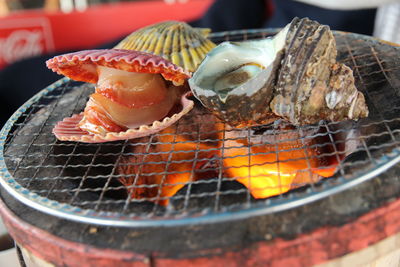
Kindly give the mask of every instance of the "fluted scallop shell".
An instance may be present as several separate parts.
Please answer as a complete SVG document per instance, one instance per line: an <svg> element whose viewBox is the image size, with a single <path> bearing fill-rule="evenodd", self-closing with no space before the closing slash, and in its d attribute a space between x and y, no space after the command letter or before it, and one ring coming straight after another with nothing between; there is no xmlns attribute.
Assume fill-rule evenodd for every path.
<svg viewBox="0 0 400 267"><path fill-rule="evenodd" d="M160 57L146 53L119 49L112 49L108 50L89 50L57 56L45 62L49 68L58 73L66 76L74 80L93 83L96 83L98 79L97 66L103 66L132 72L161 74L167 80L171 81L177 85L182 85L189 76L182 68ZM68 141L76 141L94 143L111 141L128 139L140 137L155 133L173 124L192 109L194 103L186 97L191 93L187 93L181 97L178 111L171 115L154 122L150 125L143 125L134 129L130 129L120 132L106 132L102 134L94 134L81 129L78 125L83 118L83 113L74 115L58 123L53 130L53 132L59 140Z"/></svg>
<svg viewBox="0 0 400 267"><path fill-rule="evenodd" d="M141 51L161 56L166 59L190 72L194 72L207 53L216 45L207 38L209 30L204 28L193 28L189 25L183 22L173 21L166 21L142 28L132 33L118 44L115 48Z"/></svg>
<svg viewBox="0 0 400 267"><path fill-rule="evenodd" d="M182 85L190 76L190 74L181 68L161 57L146 53L137 51L133 51L121 49L99 49L97 50L86 50L57 56L46 61L47 67L61 75L66 76L74 80L83 82L96 83L98 79L97 66L101 66L118 69L131 72L154 73L159 73L167 80L171 81L176 85Z"/></svg>
<svg viewBox="0 0 400 267"><path fill-rule="evenodd" d="M144 125L135 129L129 129L123 132L110 132L103 135L89 133L81 129L78 125L83 118L83 113L73 115L57 123L53 130L53 134L61 141L75 141L89 143L97 143L121 140L137 138L156 133L172 125L193 108L194 103L187 98L189 94L186 94L181 97L181 111L172 115L171 117L165 117L163 120L154 122L150 125Z"/></svg>

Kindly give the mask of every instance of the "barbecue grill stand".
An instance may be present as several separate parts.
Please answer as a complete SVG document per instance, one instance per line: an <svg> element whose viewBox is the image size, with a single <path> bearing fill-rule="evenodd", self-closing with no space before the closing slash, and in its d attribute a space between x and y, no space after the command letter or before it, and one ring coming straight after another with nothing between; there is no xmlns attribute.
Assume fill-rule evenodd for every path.
<svg viewBox="0 0 400 267"><path fill-rule="evenodd" d="M41 212L22 204L2 189L1 193L2 199L8 208L20 219L39 228L64 239L96 247L132 251L141 254L152 255L155 251L158 257L187 258L222 252L249 248L253 244L260 241L269 241L277 238L292 239L298 235L307 233L324 226L331 225L338 226L343 225L372 210L395 200L400 194L400 166L397 165L375 178L350 189L315 202L282 212L254 217L242 220L218 223L169 227L143 227L135 228L104 226L100 226L80 223L59 218ZM96 234L89 231L93 227L97 228Z"/></svg>

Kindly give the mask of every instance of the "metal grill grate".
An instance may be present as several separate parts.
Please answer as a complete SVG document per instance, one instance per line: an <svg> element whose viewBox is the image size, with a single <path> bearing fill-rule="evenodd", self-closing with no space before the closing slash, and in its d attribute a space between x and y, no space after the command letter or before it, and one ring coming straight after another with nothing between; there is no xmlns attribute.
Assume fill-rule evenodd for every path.
<svg viewBox="0 0 400 267"><path fill-rule="evenodd" d="M93 89L92 85L76 83L64 78L42 91L18 110L3 128L1 135L1 183L12 195L30 206L54 215L83 222L107 225L131 226L172 225L236 219L258 214L264 214L295 207L330 195L358 184L379 174L400 160L399 140L400 128L400 67L398 63L400 56L400 49L364 36L336 32L336 36L339 55L339 60L353 69L357 87L364 92L370 111L370 117L357 122L349 121L338 123L321 122L320 124L294 128L280 122L262 127L234 130L219 122L198 104L192 112L165 131L139 139L99 144L88 144L57 141L51 132L54 125L65 117L81 111ZM265 37L274 31L265 30L214 33L211 37L214 41L253 39ZM266 198L256 198L265 188L273 196ZM276 184L266 182L271 175L277 175ZM331 178L321 178L324 173L330 173Z"/></svg>

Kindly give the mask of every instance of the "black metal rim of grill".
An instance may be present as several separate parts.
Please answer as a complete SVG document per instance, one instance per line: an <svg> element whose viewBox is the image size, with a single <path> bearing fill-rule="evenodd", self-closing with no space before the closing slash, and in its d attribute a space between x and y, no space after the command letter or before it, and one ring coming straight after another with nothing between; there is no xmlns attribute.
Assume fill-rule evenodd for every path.
<svg viewBox="0 0 400 267"><path fill-rule="evenodd" d="M0 162L1 185L15 198L32 208L66 219L86 223L127 227L171 226L219 222L229 220L245 219L251 216L269 214L303 205L324 198L353 187L375 177L400 161L400 151L398 145L398 121L395 113L397 107L396 103L400 98L396 98L398 89L397 85L400 74L400 69L392 66L383 66L384 62L379 59L380 54L376 52L375 47L381 47L388 62L399 57L400 49L383 43L375 39L360 35L336 32L335 35L344 42L338 45L341 49L346 48L350 61L345 62L353 66L355 75L362 87L375 88L375 86L370 86L362 79L366 77L382 75L383 80L375 80L377 89L392 90L394 95L393 99L387 99L395 106L389 106L387 111L376 106L377 116L362 124L354 123L355 127L365 126L367 132L372 128L382 129L380 123L385 130L370 133L374 140L367 140L369 136L363 136L362 149L368 157L368 168L363 168L353 173L350 178L340 174L328 179L324 179L314 185L303 188L287 194L260 202L252 203L247 202L237 208L214 211L207 209L188 215L170 214L151 217L141 216L137 214L124 214L114 211L87 209L58 200L51 199L33 192L28 188L22 185L18 179L12 175L6 162L7 153L9 153L9 144L15 141L13 134L21 130L30 116L34 119L41 110L35 110L32 106L42 101L41 108L45 106L55 99L59 101L62 97L58 96L61 87L62 95L72 83L69 79L64 78L43 90L22 106L9 120L1 131ZM251 30L212 34L211 38L218 42L225 40L240 40L264 37L275 32L274 30ZM367 49L370 53L360 52L350 47L350 42L360 42L362 49ZM367 73L362 73L362 66L357 65L357 60L367 58L365 66ZM381 135L387 135L390 140L384 139L383 144L380 139ZM39 128L39 139L41 131L47 127L43 124ZM46 168L46 163L42 162L37 168ZM371 100L376 95L368 91ZM381 153L376 154L370 154L373 149ZM27 144L22 144L27 147L27 151L31 148ZM354 163L350 160L349 167ZM379 84L385 82L385 86ZM52 96L56 92L56 97Z"/></svg>

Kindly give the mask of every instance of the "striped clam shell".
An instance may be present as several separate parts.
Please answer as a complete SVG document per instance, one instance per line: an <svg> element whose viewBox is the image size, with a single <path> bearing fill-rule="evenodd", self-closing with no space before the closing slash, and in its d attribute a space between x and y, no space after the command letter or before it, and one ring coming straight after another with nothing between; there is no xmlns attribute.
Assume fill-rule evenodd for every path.
<svg viewBox="0 0 400 267"><path fill-rule="evenodd" d="M146 73L159 73L167 80L171 81L176 85L181 85L190 77L189 73L185 71L180 67L158 56L142 52L120 49L101 49L97 50L86 50L57 56L47 61L46 62L47 67L61 75L66 76L74 80L83 82L96 83L98 79L97 66L103 66L131 72Z"/></svg>
<svg viewBox="0 0 400 267"><path fill-rule="evenodd" d="M184 22L172 21L166 21L139 29L128 36L114 48L141 51L161 56L166 59L190 72L194 72L205 56L211 49L215 47L214 43L207 38L210 29L200 28L193 28Z"/></svg>

